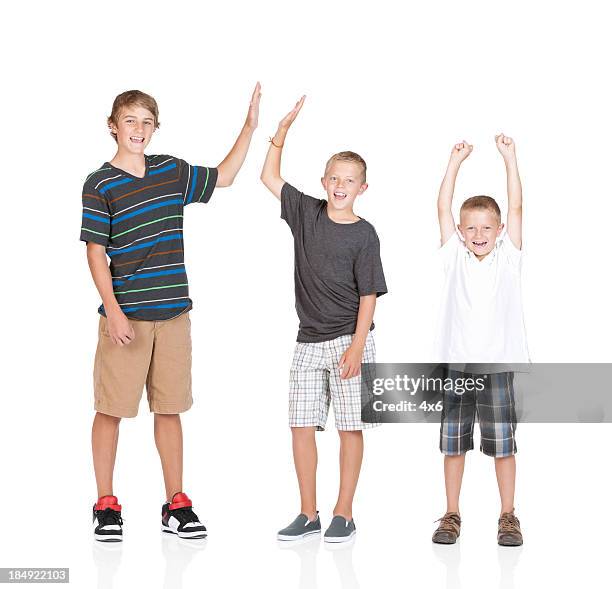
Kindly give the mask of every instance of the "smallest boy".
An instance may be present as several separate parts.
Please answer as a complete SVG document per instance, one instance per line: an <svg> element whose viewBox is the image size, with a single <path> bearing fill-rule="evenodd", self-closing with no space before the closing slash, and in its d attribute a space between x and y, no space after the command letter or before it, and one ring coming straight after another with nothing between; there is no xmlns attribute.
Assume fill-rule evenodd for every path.
<svg viewBox="0 0 612 589"><path fill-rule="evenodd" d="M494 139L505 163L507 178L508 209L505 235L499 205L490 196L474 196L463 202L460 211L460 222L456 230L451 208L456 178L461 165L474 148L465 141L454 146L438 198L438 213L441 236L441 251L446 275L437 343L437 355L440 362L466 364L529 363L523 319L520 282L522 236L522 192L513 139L500 134ZM443 454L447 502L447 510L432 538L434 543L449 544L455 543L460 533L459 497L467 450L473 449L473 426L477 412L481 434L481 452L494 458L501 503L501 514L498 521L498 544L505 546L519 546L523 541L519 521L514 513L516 421L512 372L491 372L492 367L463 369L469 373L447 370L450 379L479 378L485 389L459 395L450 390L444 393L440 435L440 448Z"/></svg>
<svg viewBox="0 0 612 589"><path fill-rule="evenodd" d="M361 421L361 362L375 362L375 350L372 332L376 297L387 292L379 251L379 240L373 226L353 212L354 200L367 189L365 161L355 152L343 152L333 155L327 162L322 182L328 200L314 198L303 193L282 179L280 173L281 154L288 130L305 102L303 97L283 120L271 142L261 176L263 183L281 202L281 216L289 225L294 239L296 308L300 323L289 382L289 424L292 431L294 459L301 497L301 512L291 524L278 532L278 540L296 540L322 532L316 501L317 451L314 431L324 429L330 403L333 403L336 426L340 437L340 488L331 523L324 535L325 542L346 542L354 536L356 529L352 514L352 504L363 457L363 429L376 425Z"/></svg>

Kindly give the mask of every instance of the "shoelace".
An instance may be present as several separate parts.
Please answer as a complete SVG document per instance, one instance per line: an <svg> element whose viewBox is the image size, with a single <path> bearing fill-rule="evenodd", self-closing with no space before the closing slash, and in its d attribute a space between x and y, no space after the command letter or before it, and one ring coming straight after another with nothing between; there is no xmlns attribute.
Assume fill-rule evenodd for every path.
<svg viewBox="0 0 612 589"><path fill-rule="evenodd" d="M191 522L200 523L198 517L194 512L191 507L185 507L174 510L170 513L179 520L183 524Z"/></svg>
<svg viewBox="0 0 612 589"><path fill-rule="evenodd" d="M446 531L450 531L456 533L459 525L458 518L457 514L445 514L443 517L438 519L433 523L441 522L439 528L441 530Z"/></svg>
<svg viewBox="0 0 612 589"><path fill-rule="evenodd" d="M113 525L122 525L123 521L120 513L110 508L106 508L103 510L99 510L95 513L99 522L100 526Z"/></svg>
<svg viewBox="0 0 612 589"><path fill-rule="evenodd" d="M515 532L519 531L520 525L518 518L512 514L503 514L500 518L500 524L499 522L500 531L505 532Z"/></svg>

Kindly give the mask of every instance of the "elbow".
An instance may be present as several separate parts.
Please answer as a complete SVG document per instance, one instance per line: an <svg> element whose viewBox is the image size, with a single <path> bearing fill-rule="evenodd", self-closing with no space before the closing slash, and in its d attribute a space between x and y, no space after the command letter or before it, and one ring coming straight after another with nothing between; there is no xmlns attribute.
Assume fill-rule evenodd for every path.
<svg viewBox="0 0 612 589"><path fill-rule="evenodd" d="M262 172L260 176L260 179L263 184L268 188L270 188L270 176L264 172Z"/></svg>
<svg viewBox="0 0 612 589"><path fill-rule="evenodd" d="M228 187L232 185L235 179L236 175L229 170L227 170L223 163L217 166L217 178L216 187Z"/></svg>
<svg viewBox="0 0 612 589"><path fill-rule="evenodd" d="M226 175L219 172L217 179L216 186L219 187L228 187L232 185L234 181L235 177Z"/></svg>
<svg viewBox="0 0 612 589"><path fill-rule="evenodd" d="M98 244L94 242L87 242L86 255L89 264L95 263L99 260L106 261L106 251L105 246Z"/></svg>
<svg viewBox="0 0 612 589"><path fill-rule="evenodd" d="M450 214L451 214L451 210L447 205L438 203L437 208L438 218L441 219L445 217Z"/></svg>

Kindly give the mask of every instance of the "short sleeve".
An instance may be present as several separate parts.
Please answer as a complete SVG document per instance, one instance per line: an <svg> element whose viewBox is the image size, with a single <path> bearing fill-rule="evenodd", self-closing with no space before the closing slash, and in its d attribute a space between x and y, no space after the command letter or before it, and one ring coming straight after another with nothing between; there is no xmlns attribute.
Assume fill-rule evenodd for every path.
<svg viewBox="0 0 612 589"><path fill-rule="evenodd" d="M281 218L285 220L293 232L295 228L299 226L305 214L309 212L315 211L322 201L313 197L306 195L288 183L286 181L281 190Z"/></svg>
<svg viewBox="0 0 612 589"><path fill-rule="evenodd" d="M371 232L364 247L361 249L355 262L354 269L358 292L360 296L364 296L375 294L377 297L387 293L387 288L380 256L380 245L378 237L373 227Z"/></svg>
<svg viewBox="0 0 612 589"><path fill-rule="evenodd" d="M184 200L184 205L188 205L194 203L207 203L210 199L216 185L218 174L218 168L201 166L194 166L187 163L186 161L179 159L179 177L182 189Z"/></svg>
<svg viewBox="0 0 612 589"><path fill-rule="evenodd" d="M520 267L521 262L522 258L522 250L518 249L514 244L510 238L506 233L503 237L500 246L501 251L507 260L512 266L517 268Z"/></svg>
<svg viewBox="0 0 612 589"><path fill-rule="evenodd" d="M459 248L464 247L456 231L455 231L451 237L438 249L438 254L442 262L445 271L448 269L454 259L456 259Z"/></svg>
<svg viewBox="0 0 612 589"><path fill-rule="evenodd" d="M82 199L82 221L80 237L81 241L97 243L106 247L110 241L111 222L110 209L106 197L91 185L86 182L83 188Z"/></svg>

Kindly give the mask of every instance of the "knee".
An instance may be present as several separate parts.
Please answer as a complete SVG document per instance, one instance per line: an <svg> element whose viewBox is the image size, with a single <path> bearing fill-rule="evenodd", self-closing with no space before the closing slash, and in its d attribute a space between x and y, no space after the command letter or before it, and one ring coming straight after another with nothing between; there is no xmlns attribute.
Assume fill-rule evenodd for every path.
<svg viewBox="0 0 612 589"><path fill-rule="evenodd" d="M500 465L509 464L515 462L515 455L513 454L505 454L503 455L495 455L493 456L496 463Z"/></svg>
<svg viewBox="0 0 612 589"><path fill-rule="evenodd" d="M180 414L172 414L154 413L154 418L155 420L164 421L162 420L169 421L180 420Z"/></svg>
<svg viewBox="0 0 612 589"><path fill-rule="evenodd" d="M315 427L291 427L292 436L294 440L309 440L315 438Z"/></svg>
<svg viewBox="0 0 612 589"><path fill-rule="evenodd" d="M120 423L122 418L114 416L99 412L96 412L96 421L103 422L108 425L118 427Z"/></svg>
<svg viewBox="0 0 612 589"><path fill-rule="evenodd" d="M181 422L179 414L162 414L154 413L154 430L159 430L160 429L164 431L169 430L173 431L181 428Z"/></svg>

